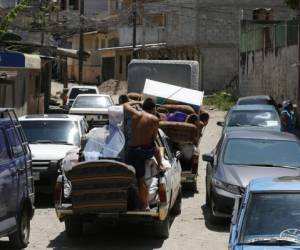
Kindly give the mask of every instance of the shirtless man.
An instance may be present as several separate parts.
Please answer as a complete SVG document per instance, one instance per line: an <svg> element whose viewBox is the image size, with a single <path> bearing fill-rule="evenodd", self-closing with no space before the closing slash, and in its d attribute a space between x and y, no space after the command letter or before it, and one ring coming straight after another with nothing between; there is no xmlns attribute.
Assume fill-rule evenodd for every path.
<svg viewBox="0 0 300 250"><path fill-rule="evenodd" d="M139 193L141 201L143 206L142 209L145 210L149 208L148 203L148 190L145 181L145 163L147 159L151 159L155 155L159 168L163 170L162 161L159 149L156 146L154 142L156 136L158 132L159 122L158 118L155 116L156 112L156 106L154 102L151 98L147 98L144 102L142 106L143 111L139 111L132 107L129 103L125 103L124 106L125 110L130 114L132 118L131 125L131 139L129 147L128 158L128 163L135 167L136 172L136 176L138 181Z"/></svg>

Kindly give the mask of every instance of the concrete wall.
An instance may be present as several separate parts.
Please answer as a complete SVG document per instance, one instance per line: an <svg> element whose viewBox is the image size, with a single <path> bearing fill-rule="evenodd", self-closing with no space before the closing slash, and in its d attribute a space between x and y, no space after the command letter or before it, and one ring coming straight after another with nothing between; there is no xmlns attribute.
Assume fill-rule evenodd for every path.
<svg viewBox="0 0 300 250"><path fill-rule="evenodd" d="M169 9L166 31L166 41L168 45L173 46L198 45L203 61L203 66L202 77L205 91L209 93L224 88L234 77L238 75L238 69L239 27L240 19L252 19L252 10L256 8L273 8L274 12L273 16L274 20L285 20L290 19L296 14L287 8L283 0L197 0L168 0L166 9Z"/></svg>
<svg viewBox="0 0 300 250"><path fill-rule="evenodd" d="M292 46L278 49L277 53L273 52L266 54L262 51L253 52L249 53L245 61L245 65L240 67L240 95L242 96L264 94L272 95L278 102L280 102L286 99L292 99L295 103L297 96L298 73L297 67L293 67L291 66L297 62L297 55L298 51L297 46Z"/></svg>

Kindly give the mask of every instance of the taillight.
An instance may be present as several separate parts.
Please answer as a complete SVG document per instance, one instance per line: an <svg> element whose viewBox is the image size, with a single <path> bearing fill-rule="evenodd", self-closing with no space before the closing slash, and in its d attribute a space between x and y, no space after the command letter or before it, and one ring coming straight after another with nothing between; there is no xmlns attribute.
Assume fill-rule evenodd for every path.
<svg viewBox="0 0 300 250"><path fill-rule="evenodd" d="M68 99L67 95L66 97L65 95L63 98L63 104L65 105L67 103Z"/></svg>
<svg viewBox="0 0 300 250"><path fill-rule="evenodd" d="M60 203L62 196L62 186L63 188L62 182L57 182L55 186L54 195L54 200L55 204Z"/></svg>
<svg viewBox="0 0 300 250"><path fill-rule="evenodd" d="M164 183L160 183L159 186L159 198L161 203L165 203L167 202L166 187Z"/></svg>

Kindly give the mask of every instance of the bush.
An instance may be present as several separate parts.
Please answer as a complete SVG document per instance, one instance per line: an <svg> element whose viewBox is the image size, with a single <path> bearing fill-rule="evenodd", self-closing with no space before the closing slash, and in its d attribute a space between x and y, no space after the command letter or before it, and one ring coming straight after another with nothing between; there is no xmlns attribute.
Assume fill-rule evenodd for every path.
<svg viewBox="0 0 300 250"><path fill-rule="evenodd" d="M235 102L231 94L227 93L224 91L220 91L213 95L204 98L204 105L211 106L212 106L220 110L228 111L231 107L235 105Z"/></svg>

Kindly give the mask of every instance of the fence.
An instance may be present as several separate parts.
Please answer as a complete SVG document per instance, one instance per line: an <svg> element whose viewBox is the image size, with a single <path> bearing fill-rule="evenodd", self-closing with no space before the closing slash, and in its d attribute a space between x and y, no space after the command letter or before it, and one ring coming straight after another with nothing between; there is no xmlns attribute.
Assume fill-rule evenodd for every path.
<svg viewBox="0 0 300 250"><path fill-rule="evenodd" d="M245 53L260 50L271 50L298 44L298 20L291 20L293 21L278 22L274 23L268 22L246 22L242 23L241 27L240 44L240 52Z"/></svg>

